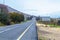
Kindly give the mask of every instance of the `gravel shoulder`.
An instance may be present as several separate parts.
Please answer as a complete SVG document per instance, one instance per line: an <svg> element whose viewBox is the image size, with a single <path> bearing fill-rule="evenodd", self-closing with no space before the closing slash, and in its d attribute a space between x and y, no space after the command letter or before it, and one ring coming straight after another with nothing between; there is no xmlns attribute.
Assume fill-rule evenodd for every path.
<svg viewBox="0 0 60 40"><path fill-rule="evenodd" d="M41 40L60 40L60 28L55 28L51 27L47 26L49 27L44 27L45 25L44 24L40 24L36 23L37 27L38 35L38 39Z"/></svg>

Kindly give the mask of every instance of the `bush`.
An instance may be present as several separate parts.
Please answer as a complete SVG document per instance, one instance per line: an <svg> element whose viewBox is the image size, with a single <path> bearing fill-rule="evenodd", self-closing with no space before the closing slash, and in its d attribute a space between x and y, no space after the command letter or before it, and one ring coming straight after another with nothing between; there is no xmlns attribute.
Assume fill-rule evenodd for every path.
<svg viewBox="0 0 60 40"><path fill-rule="evenodd" d="M10 22L11 25L15 23L14 22Z"/></svg>
<svg viewBox="0 0 60 40"><path fill-rule="evenodd" d="M0 26L4 26L4 24L0 22Z"/></svg>
<svg viewBox="0 0 60 40"><path fill-rule="evenodd" d="M4 12L0 13L0 22L6 25L7 25L11 24L9 22L9 15L6 13L2 13Z"/></svg>
<svg viewBox="0 0 60 40"><path fill-rule="evenodd" d="M21 23L19 22L24 21L24 15L14 12L12 13L10 13L10 18L12 22L17 23Z"/></svg>

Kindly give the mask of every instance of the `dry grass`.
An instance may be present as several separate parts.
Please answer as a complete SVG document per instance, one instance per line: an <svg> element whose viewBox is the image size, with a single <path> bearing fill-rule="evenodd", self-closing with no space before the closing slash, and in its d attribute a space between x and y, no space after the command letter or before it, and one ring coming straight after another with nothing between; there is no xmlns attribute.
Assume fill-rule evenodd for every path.
<svg viewBox="0 0 60 40"><path fill-rule="evenodd" d="M45 24L38 24L37 22L38 34L38 39L41 40L60 40L60 28L58 28L50 27L48 24L48 27L45 27Z"/></svg>

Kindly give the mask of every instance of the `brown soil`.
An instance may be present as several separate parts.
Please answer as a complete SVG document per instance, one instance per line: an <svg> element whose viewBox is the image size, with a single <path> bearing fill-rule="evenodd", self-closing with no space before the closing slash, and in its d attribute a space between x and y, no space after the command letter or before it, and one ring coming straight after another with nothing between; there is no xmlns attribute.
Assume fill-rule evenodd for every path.
<svg viewBox="0 0 60 40"><path fill-rule="evenodd" d="M36 24L38 29L37 28L38 32L38 39L41 40L60 40L60 28L55 28L51 27L48 25L47 24L47 28L45 24L37 24L39 23Z"/></svg>

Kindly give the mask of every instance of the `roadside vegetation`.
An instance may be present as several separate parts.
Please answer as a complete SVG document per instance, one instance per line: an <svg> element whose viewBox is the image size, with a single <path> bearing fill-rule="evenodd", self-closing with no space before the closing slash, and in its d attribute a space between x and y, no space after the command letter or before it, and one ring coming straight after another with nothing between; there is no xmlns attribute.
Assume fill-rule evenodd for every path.
<svg viewBox="0 0 60 40"><path fill-rule="evenodd" d="M41 24L45 24L47 28L47 25L50 27L60 28L60 25L56 24L58 23L52 22L47 23L49 22L42 22L38 20L37 23Z"/></svg>
<svg viewBox="0 0 60 40"><path fill-rule="evenodd" d="M41 37L37 40L47 40L47 38L39 36Z"/></svg>
<svg viewBox="0 0 60 40"><path fill-rule="evenodd" d="M13 13L0 13L0 26L9 25L20 23L23 21L24 21L24 16L25 15L14 12L11 12Z"/></svg>
<svg viewBox="0 0 60 40"><path fill-rule="evenodd" d="M58 40L59 36L60 35L56 35L60 33L60 30L59 32L60 28L60 21L59 20L57 21L52 20L47 22L48 21L43 22L45 21L42 21L38 18L36 25L37 25L38 36L38 40ZM52 33L52 34L51 35L51 33Z"/></svg>
<svg viewBox="0 0 60 40"><path fill-rule="evenodd" d="M50 27L60 28L60 25L48 24Z"/></svg>
<svg viewBox="0 0 60 40"><path fill-rule="evenodd" d="M10 18L11 22L17 23L21 23L19 22L24 21L24 15L13 12L14 13L10 13Z"/></svg>

